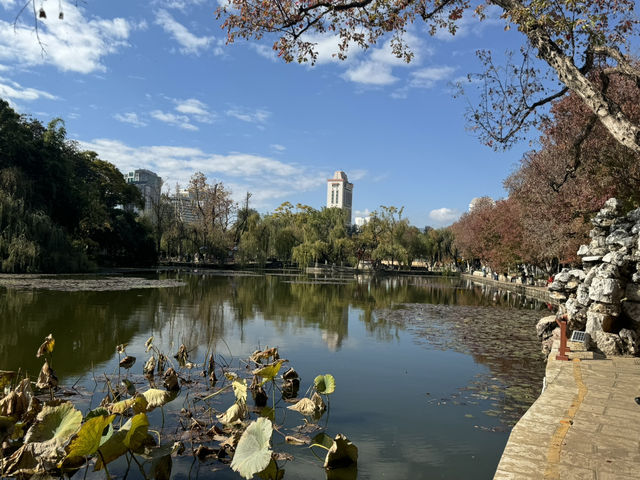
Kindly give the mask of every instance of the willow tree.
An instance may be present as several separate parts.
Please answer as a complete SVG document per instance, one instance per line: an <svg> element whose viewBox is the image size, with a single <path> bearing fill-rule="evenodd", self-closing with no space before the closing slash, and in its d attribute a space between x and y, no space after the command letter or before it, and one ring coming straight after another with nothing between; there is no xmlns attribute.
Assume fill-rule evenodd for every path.
<svg viewBox="0 0 640 480"><path fill-rule="evenodd" d="M535 124L542 106L573 91L619 143L636 152L640 152L640 128L608 93L609 79L613 76L627 77L640 84L640 71L628 60L629 38L636 34L637 20L633 16L634 0L489 0L474 7L469 0L227 0L218 10L218 17L223 19L228 43L240 38L259 40L266 36L274 40L273 47L284 61L315 62L318 52L312 35L334 35L336 43L336 56L345 59L350 46L368 47L384 36L390 35L393 52L408 62L414 57L404 37L410 24L417 20L425 21L432 34L443 28L455 33L462 16L474 14L483 20L487 6L499 7L506 29L514 27L523 35L523 61L504 69L494 66L490 55L483 56L487 69L481 76L484 83L481 106L470 111L470 117L486 143L507 145L518 139L520 133ZM545 81L548 73L555 73L558 82ZM530 55L531 50L541 60L539 68Z"/></svg>

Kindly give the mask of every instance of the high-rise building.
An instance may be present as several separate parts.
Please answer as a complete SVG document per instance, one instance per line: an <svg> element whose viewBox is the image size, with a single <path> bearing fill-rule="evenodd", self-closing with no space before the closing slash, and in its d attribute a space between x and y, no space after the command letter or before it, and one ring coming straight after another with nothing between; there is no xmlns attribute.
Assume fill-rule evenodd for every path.
<svg viewBox="0 0 640 480"><path fill-rule="evenodd" d="M352 202L353 184L349 182L346 173L342 171L335 171L333 178L327 180L327 208L340 208L345 210L348 212L347 221L347 225L351 226Z"/></svg>
<svg viewBox="0 0 640 480"><path fill-rule="evenodd" d="M143 212L148 215L153 210L153 205L158 203L161 195L162 181L161 177L149 170L143 169L138 169L125 175L126 183L133 184L141 191L145 204Z"/></svg>
<svg viewBox="0 0 640 480"><path fill-rule="evenodd" d="M194 224L197 222L196 203L191 192L187 189L182 189L172 196L171 200L176 218L186 224Z"/></svg>

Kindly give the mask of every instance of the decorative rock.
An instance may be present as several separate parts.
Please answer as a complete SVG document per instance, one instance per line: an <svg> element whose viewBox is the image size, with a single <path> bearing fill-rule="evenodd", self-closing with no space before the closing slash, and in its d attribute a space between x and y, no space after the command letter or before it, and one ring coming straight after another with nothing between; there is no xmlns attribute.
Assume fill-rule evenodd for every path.
<svg viewBox="0 0 640 480"><path fill-rule="evenodd" d="M594 268L595 272L594 271L594 276L604 278L619 278L619 270L617 266L607 263L603 263Z"/></svg>
<svg viewBox="0 0 640 480"><path fill-rule="evenodd" d="M565 283L569 281L570 277L570 272L568 268L563 268L562 271L557 274L554 278L554 283L558 282L563 283Z"/></svg>
<svg viewBox="0 0 640 480"><path fill-rule="evenodd" d="M585 256L589 254L589 247L586 245L581 245L578 250L577 253L578 256Z"/></svg>
<svg viewBox="0 0 640 480"><path fill-rule="evenodd" d="M619 303L612 304L604 303L594 302L590 305L588 310L593 312L605 314L613 316L618 316L621 312L621 307Z"/></svg>
<svg viewBox="0 0 640 480"><path fill-rule="evenodd" d="M636 330L640 329L640 302L635 302L627 301L622 303L622 310L626 316L630 319Z"/></svg>
<svg viewBox="0 0 640 480"><path fill-rule="evenodd" d="M593 280L589 290L589 298L594 301L604 303L612 303L619 302L622 297L623 293L621 282L619 280L612 278L603 278L597 275Z"/></svg>
<svg viewBox="0 0 640 480"><path fill-rule="evenodd" d="M617 229L610 234L606 239L606 244L611 247L612 246L617 248L622 247L629 248L633 246L636 241L637 240L624 229Z"/></svg>
<svg viewBox="0 0 640 480"><path fill-rule="evenodd" d="M548 355L551 352L554 342L560 342L561 329L558 327L552 331L552 334L547 338L542 341L542 345L541 350L544 355Z"/></svg>
<svg viewBox="0 0 640 480"><path fill-rule="evenodd" d="M628 301L639 302L640 302L640 284L636 283L628 283L626 287L625 295Z"/></svg>
<svg viewBox="0 0 640 480"><path fill-rule="evenodd" d="M587 319L585 329L594 339L597 332L610 332L612 326L614 322L614 317L607 314L589 311L587 313Z"/></svg>
<svg viewBox="0 0 640 480"><path fill-rule="evenodd" d="M602 255L591 255L592 256L587 256L582 258L582 260L583 262L592 263L600 261L602 259ZM605 252L604 248L603 251L600 253L604 254ZM593 253L595 254L595 252L591 252Z"/></svg>
<svg viewBox="0 0 640 480"><path fill-rule="evenodd" d="M622 341L619 336L615 334L598 331L592 338L594 339L598 349L604 354L608 357L618 355L620 355L622 348Z"/></svg>
<svg viewBox="0 0 640 480"><path fill-rule="evenodd" d="M622 353L630 355L636 355L638 351L637 335L634 331L627 329L621 329L618 335L620 337L622 345Z"/></svg>
<svg viewBox="0 0 640 480"><path fill-rule="evenodd" d="M578 280L578 281L582 281L585 279L586 275L584 271L580 269L573 269L568 272L570 276Z"/></svg>
<svg viewBox="0 0 640 480"><path fill-rule="evenodd" d="M624 257L628 257L624 253L618 252L608 252L602 259L603 262L614 265L618 267L622 267L626 265L630 259Z"/></svg>
<svg viewBox="0 0 640 480"><path fill-rule="evenodd" d="M559 302L563 302L566 301L567 297L567 296L558 292L550 292L549 295L550 298Z"/></svg>
<svg viewBox="0 0 640 480"><path fill-rule="evenodd" d="M594 218L592 221L592 224L597 227L603 228L612 225L615 219L618 215L621 206L617 199L611 198L605 202L603 207Z"/></svg>
<svg viewBox="0 0 640 480"><path fill-rule="evenodd" d="M582 285L578 286L576 293L576 299L577 303L583 306L588 306L590 302L589 295L589 287L587 286L583 283Z"/></svg>
<svg viewBox="0 0 640 480"><path fill-rule="evenodd" d="M536 332L539 337L544 338L551 336L553 330L558 326L556 322L556 318L555 314L550 316L547 316L538 321L536 325Z"/></svg>
<svg viewBox="0 0 640 480"><path fill-rule="evenodd" d="M630 221L637 224L640 223L640 208L636 208L638 209L633 210L628 213L627 214L626 218Z"/></svg>

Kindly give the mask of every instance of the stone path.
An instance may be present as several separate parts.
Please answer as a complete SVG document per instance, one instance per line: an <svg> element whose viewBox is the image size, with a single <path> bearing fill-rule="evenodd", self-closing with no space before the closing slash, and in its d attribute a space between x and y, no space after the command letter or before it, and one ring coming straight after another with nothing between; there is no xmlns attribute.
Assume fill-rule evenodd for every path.
<svg viewBox="0 0 640 480"><path fill-rule="evenodd" d="M640 358L618 358L602 360L586 360L556 361L555 351L550 354L546 369L546 388L513 429L497 469L494 479L629 480L640 478L640 406L635 403L634 397L640 396Z"/></svg>

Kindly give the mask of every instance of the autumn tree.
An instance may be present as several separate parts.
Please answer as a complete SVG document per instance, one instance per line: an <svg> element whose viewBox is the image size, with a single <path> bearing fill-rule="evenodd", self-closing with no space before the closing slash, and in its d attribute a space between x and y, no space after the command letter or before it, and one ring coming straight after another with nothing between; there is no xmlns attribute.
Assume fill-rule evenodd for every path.
<svg viewBox="0 0 640 480"><path fill-rule="evenodd" d="M578 260L576 252L580 244L588 243L588 233L591 228L590 219L602 206L606 200L614 195L630 207L640 204L640 156L619 144L596 119L580 100L572 94L554 103L549 119L544 123L539 148L523 157L519 168L504 182L510 197L520 204L522 213L521 224L524 230L524 248L532 263L550 271L554 262L571 263ZM611 96L628 112L634 121L640 121L640 88L626 79L616 79L608 87Z"/></svg>
<svg viewBox="0 0 640 480"><path fill-rule="evenodd" d="M198 227L201 240L201 247L219 260L224 262L232 246L233 239L230 230L232 225L233 215L236 207L231 197L231 192L220 182L208 183L206 176L201 172L196 172L190 179L188 189L196 216L198 220Z"/></svg>
<svg viewBox="0 0 640 480"><path fill-rule="evenodd" d="M523 36L522 61L505 67L509 74L506 84L499 67L495 67L490 57L485 57L487 69L481 77L485 83L483 104L471 113L471 118L485 140L507 143L516 139L518 132L534 124L540 108L572 91L619 143L636 152L640 152L640 127L607 91L607 84L614 78L627 78L635 82L640 81L640 71L628 60L629 40L636 32L637 20L632 16L635 5L634 0L488 0L474 9L468 0L282 0L265 2L260 0L228 0L217 10L231 43L239 38L260 40L265 36L274 39L273 47L285 61L314 62L317 58L317 44L310 40L310 34L331 35L335 37L337 58L345 59L350 45L366 48L386 35L390 35L393 53L409 62L413 55L404 38L409 25L417 20L424 20L432 34L443 28L454 34L463 15L474 14L483 20L486 6L498 6L506 28L515 27ZM531 50L545 68L538 68ZM549 82L549 73L554 73L558 82ZM598 72L599 82L592 72Z"/></svg>

